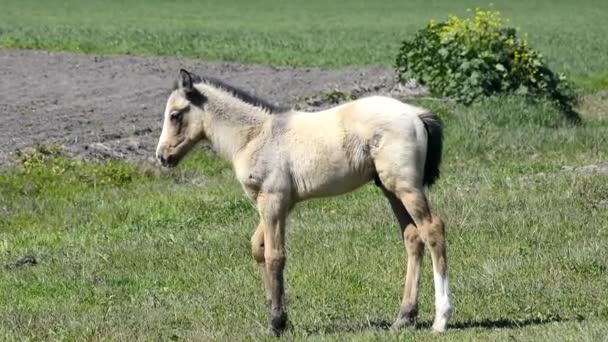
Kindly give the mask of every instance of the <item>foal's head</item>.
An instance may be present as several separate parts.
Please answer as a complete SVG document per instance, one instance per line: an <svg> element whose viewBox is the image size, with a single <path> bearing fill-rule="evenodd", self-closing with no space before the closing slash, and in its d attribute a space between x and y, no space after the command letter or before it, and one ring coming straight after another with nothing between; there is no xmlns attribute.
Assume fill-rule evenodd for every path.
<svg viewBox="0 0 608 342"><path fill-rule="evenodd" d="M206 98L194 85L202 80L199 77L182 69L174 91L171 94L167 102L164 117L163 129L158 144L156 152L157 158L163 166L175 166L188 151L199 141L205 137L203 125L204 106L206 102Z"/></svg>

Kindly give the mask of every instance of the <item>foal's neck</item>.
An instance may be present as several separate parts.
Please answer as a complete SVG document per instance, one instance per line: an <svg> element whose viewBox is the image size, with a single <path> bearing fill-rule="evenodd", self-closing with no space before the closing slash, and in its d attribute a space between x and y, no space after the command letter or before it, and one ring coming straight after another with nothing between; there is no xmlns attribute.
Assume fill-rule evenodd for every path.
<svg viewBox="0 0 608 342"><path fill-rule="evenodd" d="M208 99L206 111L207 115L204 125L206 134L208 139L219 154L226 159L232 161L237 153L245 147L252 140L259 135L265 122L270 118L270 114L265 110L245 102L230 95L229 93L211 86L202 85L200 86L205 87L204 92Z"/></svg>

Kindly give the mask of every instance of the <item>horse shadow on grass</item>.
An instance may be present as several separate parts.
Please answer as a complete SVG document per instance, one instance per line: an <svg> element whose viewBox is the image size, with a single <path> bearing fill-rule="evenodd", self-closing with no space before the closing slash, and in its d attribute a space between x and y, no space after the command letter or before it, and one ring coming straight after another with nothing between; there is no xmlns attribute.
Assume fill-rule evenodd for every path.
<svg viewBox="0 0 608 342"><path fill-rule="evenodd" d="M577 321L585 320L581 315L573 318L565 318L558 315L550 315L545 317L533 318L509 319L505 318L464 321L456 321L448 325L448 331L453 330L478 329L518 329L530 326L541 325L558 322ZM317 327L305 330L310 335L323 334L350 333L366 331L387 331L391 328L392 321L378 318L370 318L368 319L351 321ZM420 321L408 329L430 329L432 325L432 321L429 320L425 321Z"/></svg>

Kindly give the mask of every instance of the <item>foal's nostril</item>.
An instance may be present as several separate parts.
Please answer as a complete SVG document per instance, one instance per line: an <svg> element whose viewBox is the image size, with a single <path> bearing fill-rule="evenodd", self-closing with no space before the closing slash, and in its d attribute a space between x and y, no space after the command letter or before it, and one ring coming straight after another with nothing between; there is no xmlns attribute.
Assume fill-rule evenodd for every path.
<svg viewBox="0 0 608 342"><path fill-rule="evenodd" d="M162 155L157 155L157 158L162 166L167 167L172 167L176 165L177 164L176 162L177 160L175 156L174 155L170 155L166 157Z"/></svg>
<svg viewBox="0 0 608 342"><path fill-rule="evenodd" d="M165 166L173 167L174 166L177 164L177 160L175 156L174 155L170 155L166 158L165 159Z"/></svg>

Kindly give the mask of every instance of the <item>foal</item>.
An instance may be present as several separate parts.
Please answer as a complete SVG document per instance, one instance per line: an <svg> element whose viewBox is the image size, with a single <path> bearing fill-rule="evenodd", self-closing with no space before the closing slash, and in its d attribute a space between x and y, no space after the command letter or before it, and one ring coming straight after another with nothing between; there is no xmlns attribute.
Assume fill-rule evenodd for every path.
<svg viewBox="0 0 608 342"><path fill-rule="evenodd" d="M430 211L424 188L433 184L438 177L442 146L442 125L440 119L429 111L386 97L368 97L320 112L308 113L280 109L219 81L180 70L180 77L166 104L163 127L156 153L161 165L174 166L199 141L207 139L221 156L232 162L235 174L247 195L256 204L260 217L259 224L251 239L253 256L260 268L267 297L270 302L270 324L274 334L280 334L287 326L283 273L286 260L285 243L286 217L296 203L310 198L337 195L351 191L372 180L381 188L398 220L408 257L405 286L401 308L392 328L398 328L414 323L417 318L420 271L425 245L430 249L433 264L436 314L433 325L434 331L444 331L452 312L449 288L444 225L441 219Z"/></svg>

